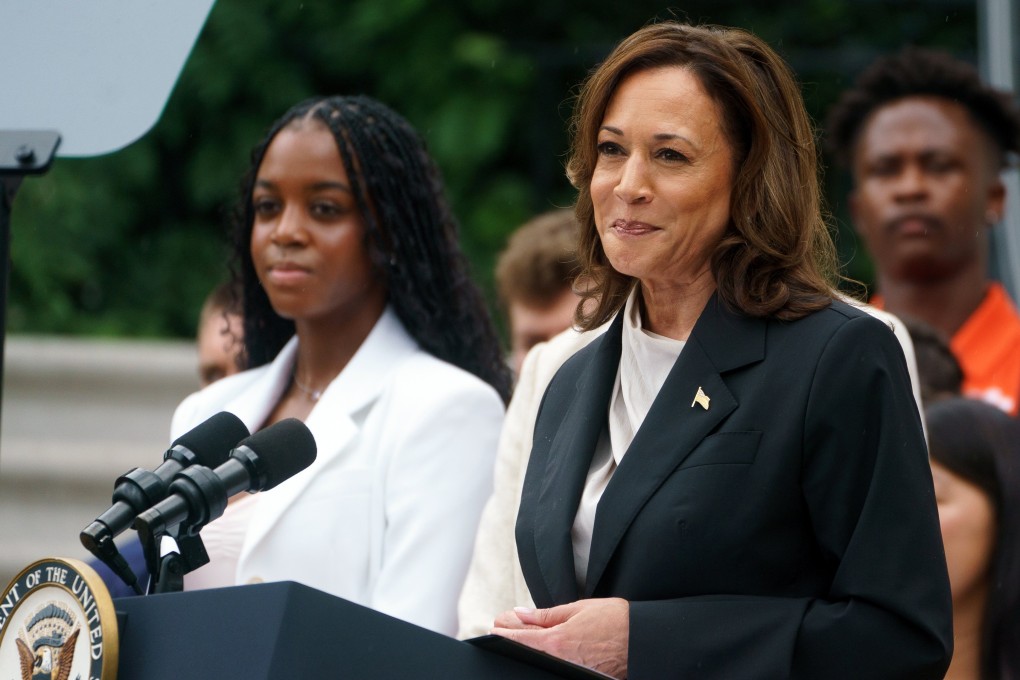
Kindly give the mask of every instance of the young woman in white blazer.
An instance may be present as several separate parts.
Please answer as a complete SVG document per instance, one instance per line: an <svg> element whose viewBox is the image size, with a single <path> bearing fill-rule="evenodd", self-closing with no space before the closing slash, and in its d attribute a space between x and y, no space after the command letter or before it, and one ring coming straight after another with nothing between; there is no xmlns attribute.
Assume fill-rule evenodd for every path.
<svg viewBox="0 0 1020 680"><path fill-rule="evenodd" d="M173 417L174 438L220 410L234 412L253 432L289 416L303 420L315 437L319 455L312 466L272 490L234 500L223 517L202 530L212 562L185 577L188 589L291 579L449 635L456 630L456 599L465 574L481 509L491 489L492 467L510 380L493 327L457 242L457 226L444 197L440 175L414 128L390 109L368 97L334 97L301 102L276 122L256 151L235 221L233 273L243 293L245 370L185 399Z"/></svg>

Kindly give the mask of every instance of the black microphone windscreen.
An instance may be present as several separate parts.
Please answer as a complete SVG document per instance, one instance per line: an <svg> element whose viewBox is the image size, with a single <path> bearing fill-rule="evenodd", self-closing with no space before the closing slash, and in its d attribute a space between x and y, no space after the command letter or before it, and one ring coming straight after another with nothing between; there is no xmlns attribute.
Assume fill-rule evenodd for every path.
<svg viewBox="0 0 1020 680"><path fill-rule="evenodd" d="M303 422L295 418L289 418L278 422L238 443L238 447L246 446L257 454L264 473L266 482L262 490L270 489L306 468L315 461L317 449L313 435Z"/></svg>
<svg viewBox="0 0 1020 680"><path fill-rule="evenodd" d="M207 467L214 468L226 461L230 452L240 441L249 435L248 429L236 415L225 411L216 414L175 440L171 446L183 446L195 454L198 463Z"/></svg>

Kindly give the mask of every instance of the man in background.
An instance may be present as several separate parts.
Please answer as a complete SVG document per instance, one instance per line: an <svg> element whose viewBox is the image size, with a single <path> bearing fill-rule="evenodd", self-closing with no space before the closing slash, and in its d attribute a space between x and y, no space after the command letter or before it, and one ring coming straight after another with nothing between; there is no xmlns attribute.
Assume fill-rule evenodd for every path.
<svg viewBox="0 0 1020 680"><path fill-rule="evenodd" d="M910 48L880 59L865 70L829 113L827 142L839 162L850 169L854 183L849 205L853 223L875 262L878 293L871 302L897 315L921 319L946 337L964 372L963 394L988 401L1016 416L1020 398L1020 317L1003 287L988 277L989 230L1004 217L1005 188L999 174L1020 148L1020 113L1009 95L983 84L974 68L941 52Z"/></svg>
<svg viewBox="0 0 1020 680"><path fill-rule="evenodd" d="M511 235L506 248L498 258L495 274L500 301L508 316L511 342L511 362L515 375L519 374L525 355L534 345L547 340L570 327L580 298L573 290L572 283L580 269L576 254L578 227L572 210L560 209L540 214L520 227Z"/></svg>

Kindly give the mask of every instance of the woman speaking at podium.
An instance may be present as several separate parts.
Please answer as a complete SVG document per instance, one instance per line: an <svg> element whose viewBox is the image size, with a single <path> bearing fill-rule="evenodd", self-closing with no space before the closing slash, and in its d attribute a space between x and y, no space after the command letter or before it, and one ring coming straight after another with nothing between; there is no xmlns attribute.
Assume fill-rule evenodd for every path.
<svg viewBox="0 0 1020 680"><path fill-rule="evenodd" d="M835 296L835 251L821 212L813 131L792 73L771 47L744 31L665 22L644 28L622 41L582 87L576 104L568 174L578 191L579 251L592 305L581 316L581 327L598 337L564 361L534 408L534 427L518 435L531 445L516 516L516 553L532 602L496 615L493 632L621 678L805 679L942 678L952 646L949 586L923 436L901 349L889 327Z"/></svg>
<svg viewBox="0 0 1020 680"><path fill-rule="evenodd" d="M318 453L314 465L268 492L236 498L223 516L202 531L211 562L185 578L186 590L284 579L297 581L443 633L455 632L457 596L468 564L478 517L490 491L493 461L510 381L492 324L457 243L457 226L444 196L440 175L417 133L402 117L375 100L360 96L317 99L299 103L275 123L255 152L235 219L233 272L243 294L245 370L188 397L177 409L171 426L175 437L222 409L236 414L253 432L290 416L303 420L315 437Z"/></svg>

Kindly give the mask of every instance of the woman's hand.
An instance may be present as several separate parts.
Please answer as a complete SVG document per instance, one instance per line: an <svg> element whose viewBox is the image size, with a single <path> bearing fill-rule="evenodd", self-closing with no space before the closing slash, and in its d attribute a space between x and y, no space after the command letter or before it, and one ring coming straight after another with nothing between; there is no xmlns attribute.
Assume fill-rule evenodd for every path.
<svg viewBox="0 0 1020 680"><path fill-rule="evenodd" d="M492 634L503 636L552 655L596 670L616 678L627 678L629 630L629 602L619 598L580 600L569 604L546 609L532 609L519 607L501 614L496 618Z"/></svg>

